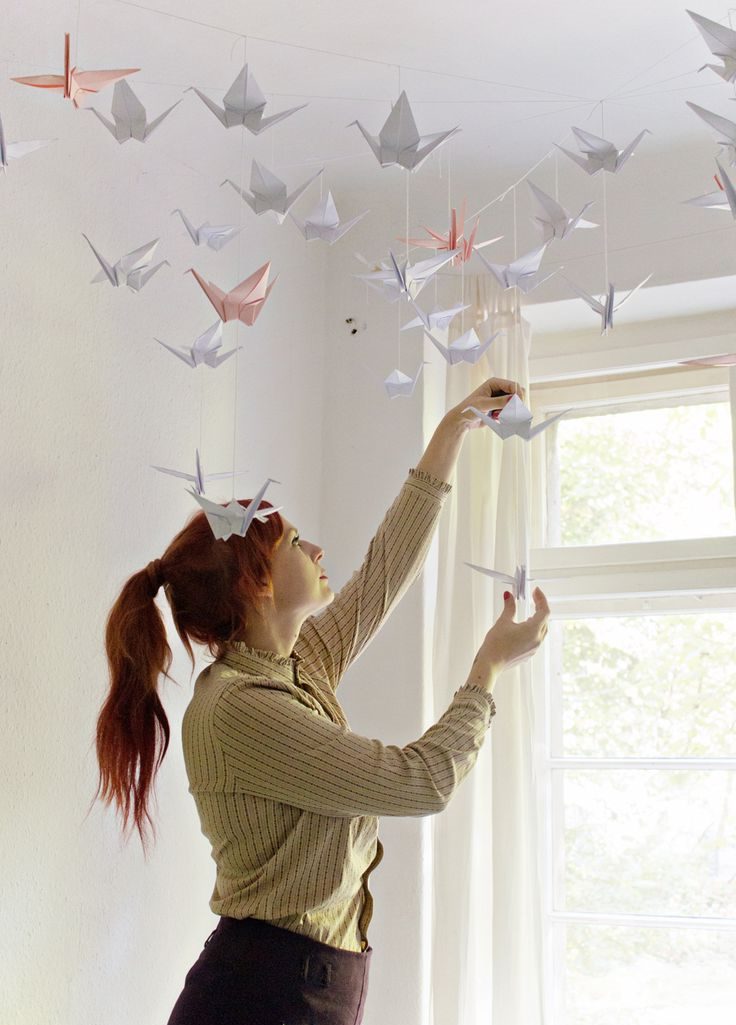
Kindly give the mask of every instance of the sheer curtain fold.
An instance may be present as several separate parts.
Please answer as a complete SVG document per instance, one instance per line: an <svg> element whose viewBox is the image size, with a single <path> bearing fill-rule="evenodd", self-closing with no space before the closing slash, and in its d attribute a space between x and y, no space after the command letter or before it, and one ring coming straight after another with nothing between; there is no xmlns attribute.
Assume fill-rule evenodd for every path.
<svg viewBox="0 0 736 1025"><path fill-rule="evenodd" d="M443 815L432 820L432 860L431 1025L542 1025L541 871L537 833L538 796L534 768L534 708L528 664L505 673L495 687L497 714L476 766ZM484 428L467 439L457 471L457 482L440 526L431 685L433 708L438 714L466 678L475 653L502 607L503 585L470 570L464 563L473 562L513 574L516 565L527 563L530 508L530 467L528 443L514 437L504 442ZM474 325L483 339L492 330L504 329L477 366L462 364L447 369L443 410L455 405L490 376L510 378L528 387L529 325L520 318L516 292L502 292L488 278L465 278L472 304L450 338Z"/></svg>

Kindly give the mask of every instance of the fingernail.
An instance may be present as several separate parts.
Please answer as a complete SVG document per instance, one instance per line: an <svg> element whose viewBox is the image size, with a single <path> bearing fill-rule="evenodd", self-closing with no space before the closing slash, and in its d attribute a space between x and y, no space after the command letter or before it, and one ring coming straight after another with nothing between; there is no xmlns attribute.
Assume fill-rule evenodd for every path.
<svg viewBox="0 0 736 1025"><path fill-rule="evenodd" d="M506 591L505 591L503 596L505 601L511 598L512 596L510 592Z"/></svg>

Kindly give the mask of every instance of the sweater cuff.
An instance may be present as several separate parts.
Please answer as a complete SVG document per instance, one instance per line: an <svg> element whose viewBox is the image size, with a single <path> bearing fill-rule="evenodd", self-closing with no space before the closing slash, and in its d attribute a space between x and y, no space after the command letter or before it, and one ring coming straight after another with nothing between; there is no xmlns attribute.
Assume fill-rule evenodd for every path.
<svg viewBox="0 0 736 1025"><path fill-rule="evenodd" d="M443 498L452 491L452 485L439 479L426 471L413 468L409 469L409 480L420 490L434 497Z"/></svg>
<svg viewBox="0 0 736 1025"><path fill-rule="evenodd" d="M496 706L495 701L491 693L484 691L477 687L466 684L459 688L456 694L468 694L480 700L484 706L488 707L490 712L489 723L496 714Z"/></svg>

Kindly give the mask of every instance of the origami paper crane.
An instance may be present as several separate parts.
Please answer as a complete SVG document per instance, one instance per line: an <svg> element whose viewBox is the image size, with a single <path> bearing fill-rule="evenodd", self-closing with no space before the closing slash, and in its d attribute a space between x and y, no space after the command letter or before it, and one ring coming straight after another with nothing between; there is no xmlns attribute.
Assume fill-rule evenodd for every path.
<svg viewBox="0 0 736 1025"><path fill-rule="evenodd" d="M154 339L174 355L193 369L203 364L215 369L236 353L241 346L221 355L219 351L222 346L222 321L219 320L206 331L195 339L191 347L181 349L175 348L158 339Z"/></svg>
<svg viewBox="0 0 736 1025"><path fill-rule="evenodd" d="M736 82L736 32L728 27L688 10L687 12L700 32L706 44L714 55L723 61L722 65L707 64L698 69L708 68L712 70L728 83Z"/></svg>
<svg viewBox="0 0 736 1025"><path fill-rule="evenodd" d="M225 505L221 505L210 501L192 489L188 489L203 510L215 539L227 540L233 535L244 537L254 519L264 523L268 517L280 511L281 507L258 509L269 484L279 482L268 478L254 497L245 506L235 499Z"/></svg>
<svg viewBox="0 0 736 1025"><path fill-rule="evenodd" d="M159 466L153 466L151 467L165 474L188 480L193 483L197 494L202 495L205 489L205 483L212 480L231 478L245 471L238 471L234 473L232 471L212 474L204 474L201 463L198 450L195 450L195 473L192 474Z"/></svg>
<svg viewBox="0 0 736 1025"><path fill-rule="evenodd" d="M285 183L257 161L253 160L251 170L251 192L242 189L229 178L220 184L230 184L257 215L272 211L278 223L282 224L290 208L318 176L323 172L322 168L292 192L288 194Z"/></svg>
<svg viewBox="0 0 736 1025"><path fill-rule="evenodd" d="M471 329L446 346L437 339L428 330L426 333L432 343L442 355L449 365L455 365L462 362L470 364L476 364L488 349L495 338L500 332L496 332L485 341L481 343L475 330Z"/></svg>
<svg viewBox="0 0 736 1025"><path fill-rule="evenodd" d="M478 225L477 219L469 236L465 239L464 228L466 203L463 199L459 217L455 208L451 209L450 225L447 234L443 235L424 226L424 230L429 234L430 239L398 239L413 246L443 250L453 250L456 254L453 260L453 265L466 262L471 258L473 250L482 248L500 240L504 236L499 236L480 243L475 242Z"/></svg>
<svg viewBox="0 0 736 1025"><path fill-rule="evenodd" d="M193 90L226 128L241 125L256 136L309 104L303 104L264 118L266 99L246 63L224 96L223 107L218 106L198 89L192 86Z"/></svg>
<svg viewBox="0 0 736 1025"><path fill-rule="evenodd" d="M373 270L366 274L354 275L382 294L390 302L395 302L402 295L406 295L410 301L414 299L435 273L452 260L455 254L451 252L410 265L404 260L400 266L394 255L390 252L388 261L381 261L378 270ZM366 263L362 257L357 257Z"/></svg>
<svg viewBox="0 0 736 1025"><path fill-rule="evenodd" d="M391 113L381 129L377 137L370 134L359 121L353 121L346 127L357 126L368 143L383 168L397 164L410 171L416 170L434 150L460 130L458 126L446 131L420 137L405 90L400 96L392 108Z"/></svg>
<svg viewBox="0 0 736 1025"><path fill-rule="evenodd" d="M107 70L85 71L70 66L70 36L67 32L65 36L64 61L64 73L35 76L15 77L13 81L34 87L62 91L63 97L71 99L76 109L80 107L79 98L90 93L96 93L116 81L141 69L137 68Z"/></svg>
<svg viewBox="0 0 736 1025"><path fill-rule="evenodd" d="M330 191L315 207L305 220L301 220L291 213L289 215L307 241L318 239L326 241L331 245L338 240L369 212L363 212L349 221L340 223L336 207Z"/></svg>
<svg viewBox="0 0 736 1025"><path fill-rule="evenodd" d="M6 174L10 159L18 159L49 144L54 140L41 140L11 143L6 143L2 121L0 117L0 165Z"/></svg>
<svg viewBox="0 0 736 1025"><path fill-rule="evenodd" d="M509 585L513 590L514 595L517 600L526 598L526 585L532 579L527 576L527 570L525 565L517 566L513 576L506 574L467 562L465 562L465 565L485 575L499 580Z"/></svg>
<svg viewBox="0 0 736 1025"><path fill-rule="evenodd" d="M215 251L219 251L239 233L241 228L231 225L211 225L207 220L196 229L180 208L172 210L172 215L178 213L193 243L198 246L204 244Z"/></svg>
<svg viewBox="0 0 736 1025"><path fill-rule="evenodd" d="M400 397L402 396L407 397L412 395L424 365L421 362L413 378L405 374L398 369L394 369L384 381L384 385L390 398Z"/></svg>
<svg viewBox="0 0 736 1025"><path fill-rule="evenodd" d="M109 121L94 108L89 108L120 144L132 139L143 143L181 101L179 100L151 122L148 123L145 108L126 81L117 81L114 88L111 109L113 122Z"/></svg>
<svg viewBox="0 0 736 1025"><path fill-rule="evenodd" d="M412 305L418 314L414 319L403 326L402 331L422 327L428 332L437 330L442 331L446 330L456 315L469 308L468 304L445 309L435 307L432 312L426 313L412 301Z"/></svg>
<svg viewBox="0 0 736 1025"><path fill-rule="evenodd" d="M636 138L623 149L619 151L613 143L575 127L571 128L578 141L578 146L584 156L574 153L560 146L558 148L590 175L594 175L603 170L610 173L618 173L634 152L644 135L651 134L648 129L644 129Z"/></svg>
<svg viewBox="0 0 736 1025"><path fill-rule="evenodd" d="M211 282L206 282L193 268L189 269L212 304L222 321L239 320L246 325L252 326L257 318L277 279L268 284L268 278L271 264L269 260L227 294Z"/></svg>
<svg viewBox="0 0 736 1025"><path fill-rule="evenodd" d="M717 175L713 176L718 187L717 191L705 194L683 201L686 204L700 207L717 208L731 211L736 219L736 209L734 205L734 186L720 163L716 161L724 181L728 183L728 191Z"/></svg>
<svg viewBox="0 0 736 1025"><path fill-rule="evenodd" d="M515 393L501 409L493 411L490 415L483 412L472 406L466 407L464 411L471 411L502 439L506 439L514 435L518 436L527 441L532 439L550 426L570 410L565 410L550 417L546 420L532 426L532 413Z"/></svg>
<svg viewBox="0 0 736 1025"><path fill-rule="evenodd" d="M687 100L687 105L703 120L708 124L722 137L717 140L720 146L727 150L731 164L736 163L736 123L726 118L705 109Z"/></svg>
<svg viewBox="0 0 736 1025"><path fill-rule="evenodd" d="M651 279L651 273L619 301L615 303L615 287L610 282L608 292L599 300L585 292L566 278L567 283L577 295L581 298L597 313L601 316L601 334L605 334L613 325L613 314L639 289Z"/></svg>
<svg viewBox="0 0 736 1025"><path fill-rule="evenodd" d="M84 233L83 236L92 250L103 270L92 279L92 283L103 282L106 278L115 288L124 284L137 293L164 264L169 265L169 260L164 260L152 267L150 265L159 242L158 238L125 255L112 265L102 256Z"/></svg>
<svg viewBox="0 0 736 1025"><path fill-rule="evenodd" d="M537 214L532 219L536 226L542 230L545 242L553 239L564 240L577 228L595 228L599 225L583 219L583 215L593 202L586 203L577 215L573 216L552 197L527 180L528 185L537 203Z"/></svg>
<svg viewBox="0 0 736 1025"><path fill-rule="evenodd" d="M526 294L555 274L557 270L540 275L539 268L549 242L545 242L540 246L524 254L508 264L497 264L489 262L479 251L478 256L504 289L516 287Z"/></svg>

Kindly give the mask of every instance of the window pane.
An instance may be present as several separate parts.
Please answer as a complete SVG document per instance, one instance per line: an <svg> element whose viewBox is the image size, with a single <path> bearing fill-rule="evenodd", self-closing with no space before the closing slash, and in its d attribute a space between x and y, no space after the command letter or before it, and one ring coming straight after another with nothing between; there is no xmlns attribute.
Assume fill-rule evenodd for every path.
<svg viewBox="0 0 736 1025"><path fill-rule="evenodd" d="M554 927L563 934L565 1013L561 1025L671 1025L733 1025L736 1005L736 933L678 929L651 929L571 924Z"/></svg>
<svg viewBox="0 0 736 1025"><path fill-rule="evenodd" d="M557 910L641 914L661 914L736 918L736 772L723 771L623 770L567 770L553 771L563 792L561 798L564 865L560 867L555 903Z"/></svg>
<svg viewBox="0 0 736 1025"><path fill-rule="evenodd" d="M736 528L734 509L732 431L728 402L655 409L561 420L557 428L557 452L559 463L559 525L551 518L552 544L585 545L678 539L732 534Z"/></svg>
<svg viewBox="0 0 736 1025"><path fill-rule="evenodd" d="M736 757L736 672L733 648L736 635L736 612L707 614L618 617L564 621L553 625L551 649L561 703L561 719L553 739L553 755L604 757Z"/></svg>

